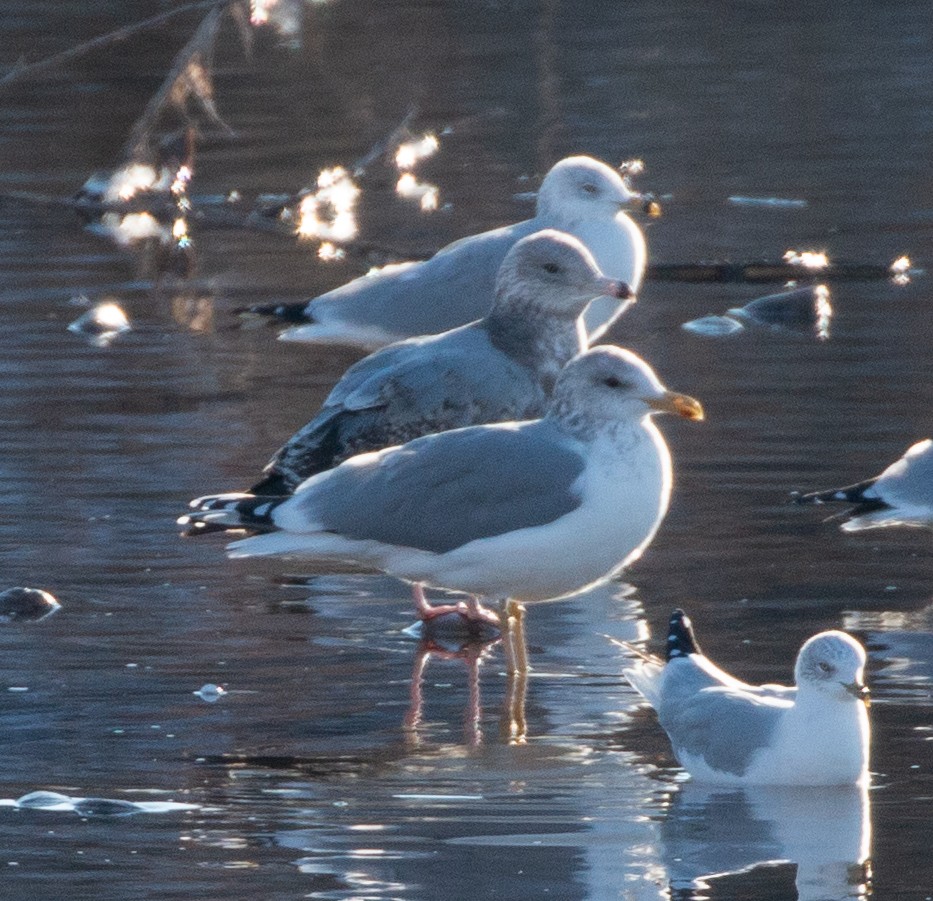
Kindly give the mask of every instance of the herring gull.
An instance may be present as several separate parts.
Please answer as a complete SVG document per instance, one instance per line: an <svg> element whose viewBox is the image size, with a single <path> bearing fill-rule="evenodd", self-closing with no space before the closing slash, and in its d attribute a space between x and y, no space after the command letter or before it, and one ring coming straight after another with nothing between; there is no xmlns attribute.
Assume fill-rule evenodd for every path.
<svg viewBox="0 0 933 901"><path fill-rule="evenodd" d="M631 295L627 285L602 275L588 250L574 237L546 229L518 241L505 257L497 278L495 303L486 318L435 336L408 339L377 351L350 367L331 392L319 413L276 452L249 494L282 495L291 493L303 480L357 454L399 444L430 433L482 423L530 419L543 416L557 376L565 364L587 346L579 317L591 298L603 292L619 299ZM201 510L228 503L233 494L200 498L196 505Z"/></svg>
<svg viewBox="0 0 933 901"><path fill-rule="evenodd" d="M401 446L359 455L302 483L291 497L232 500L226 508L191 512L179 520L187 526L201 520L211 527L267 532L228 545L230 557L276 556L309 561L351 561L411 581L421 617L427 621L438 611L425 602L422 585L465 592L470 600L457 608L466 623L488 623L498 618L480 605L479 598L536 601L575 593L605 580L639 557L652 539L667 510L673 480L670 452L650 416L665 410L696 421L704 416L699 401L667 390L647 363L629 351L603 345L576 356L560 373L549 408L541 419L470 427L428 435Z"/></svg>
<svg viewBox="0 0 933 901"><path fill-rule="evenodd" d="M646 244L640 228L624 211L640 198L617 170L589 156L574 156L563 159L550 169L539 188L534 218L465 238L446 246L426 261L394 264L355 279L306 303L259 306L253 310L303 322L283 332L283 340L359 345L371 349L407 337L441 332L485 316L492 304L496 274L508 250L520 239L547 227L571 233L588 247L603 273L627 283L635 293L639 290L647 260ZM625 307L627 302L598 297L585 312L585 325L591 342L598 338Z"/></svg>

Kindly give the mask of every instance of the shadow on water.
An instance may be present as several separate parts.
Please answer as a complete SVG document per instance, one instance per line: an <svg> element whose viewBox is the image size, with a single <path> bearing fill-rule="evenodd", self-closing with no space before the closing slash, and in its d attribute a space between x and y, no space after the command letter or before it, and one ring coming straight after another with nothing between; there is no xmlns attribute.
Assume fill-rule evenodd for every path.
<svg viewBox="0 0 933 901"><path fill-rule="evenodd" d="M932 649L928 531L895 529L848 535L788 495L876 471L930 431L928 281L833 281L830 338L763 326L715 339L682 330L683 322L742 308L778 287L650 281L612 337L646 356L663 377L704 401L703 432L663 423L678 469L673 505L655 541L621 584L527 613L532 670L522 692L506 677L499 645L466 651L420 647L403 633L412 620L408 588L387 578L333 573L290 585L277 565L228 563L218 541L181 541L172 524L192 496L243 485L315 410L356 353L288 345L235 312L253 304L306 299L407 252L422 255L464 235L526 217L537 178L566 153L648 161L640 183L663 198L664 216L644 222L653 262L779 260L790 247L828 252L829 258L885 265L904 254L927 270L932 206L916 161L927 159L932 75L927 3L851 4L826 11L733 6L726 17L694 4L379 4L281 3L275 32L261 25L248 58L230 20L217 31L209 99L236 137L203 126L192 162L187 143L160 146L171 164L159 229L131 245L81 227L71 200L92 172L120 168L131 132L205 14L202 9L3 89L0 95L1 411L0 554L5 584L44 587L63 605L53 617L0 623L0 708L7 752L0 812L3 898L439 898L860 897L869 856L874 894L887 899L927 897L933 877L927 846ZM673 606L687 606L713 659L748 681L786 681L801 640L823 628L846 627L868 645L874 734L870 807L863 796L754 792L719 794L680 782L663 734L619 676L625 657L604 635L639 643L659 634ZM92 5L9 3L1 67L44 56L166 9L150 2ZM131 327L105 343L68 331L68 324L102 302L117 304ZM332 248L294 238L280 210L307 199ZM340 193L318 178L339 166L353 181L353 240L341 245ZM12 804L37 791L58 793L58 803ZM261 226L244 225L258 207L278 211ZM175 175L191 161L193 177L173 194ZM735 203L734 197L800 201L804 203Z"/></svg>

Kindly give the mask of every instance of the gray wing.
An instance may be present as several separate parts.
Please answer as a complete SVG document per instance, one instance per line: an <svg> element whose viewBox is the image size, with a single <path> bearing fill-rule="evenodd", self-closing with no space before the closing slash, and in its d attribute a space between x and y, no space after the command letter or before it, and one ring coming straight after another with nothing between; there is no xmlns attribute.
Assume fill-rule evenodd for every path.
<svg viewBox="0 0 933 901"><path fill-rule="evenodd" d="M428 260L414 265L356 279L311 301L306 309L322 322L335 320L379 327L387 333L397 335L424 335L444 331L485 316L492 304L496 274L507 252L516 241L535 230L534 219L462 239L444 248Z"/></svg>
<svg viewBox="0 0 933 901"><path fill-rule="evenodd" d="M529 371L492 347L485 331L468 327L446 333L443 340L404 342L372 355L352 368L339 383L319 414L287 441L265 469L265 475L280 474L293 487L314 474L334 466L353 455L397 445L428 434L483 423L530 419L544 414L546 394Z"/></svg>
<svg viewBox="0 0 933 901"><path fill-rule="evenodd" d="M703 758L710 767L716 770L741 776L746 772L756 752L768 744L787 705L767 693L750 693L720 686L705 688L693 695L675 695L664 699L658 712L661 725L668 734L678 758L685 753Z"/></svg>
<svg viewBox="0 0 933 901"><path fill-rule="evenodd" d="M403 364L413 356L433 346L438 340L438 334L401 340L375 351L349 367L328 395L323 404L324 408L347 405L347 399L368 382L381 377L396 366Z"/></svg>
<svg viewBox="0 0 933 901"><path fill-rule="evenodd" d="M369 457L358 457L300 487L293 499L276 510L275 525L291 531L325 530L357 539L373 539L388 544L444 553L474 540L549 523L579 507L581 497L574 486L586 463L575 442L566 438L547 420L504 426L480 426L432 435Z"/></svg>

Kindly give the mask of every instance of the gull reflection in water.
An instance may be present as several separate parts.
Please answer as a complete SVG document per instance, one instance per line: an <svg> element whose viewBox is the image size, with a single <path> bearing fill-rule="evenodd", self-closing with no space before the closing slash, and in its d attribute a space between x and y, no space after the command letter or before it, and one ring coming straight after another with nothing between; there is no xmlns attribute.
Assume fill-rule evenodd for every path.
<svg viewBox="0 0 933 901"><path fill-rule="evenodd" d="M796 864L796 884L799 901L869 897L870 891L870 808L867 787L852 786L828 787L748 787L739 789L707 787L687 781L673 799L669 811L660 828L661 851L673 899L702 898L712 882L751 873L759 867L772 867L780 863Z"/></svg>
<svg viewBox="0 0 933 901"><path fill-rule="evenodd" d="M461 661L467 669L468 702L464 710L464 740L467 747L478 748L483 742L480 673L481 664L488 659L500 639L485 641L469 641L458 645L435 638L420 641L414 657L410 689L410 703L403 722L411 747L420 747L424 716L424 691L425 673L432 658L448 661ZM507 674L506 698L500 722L500 734L508 743L519 744L524 743L526 735L525 706L528 673L519 672Z"/></svg>

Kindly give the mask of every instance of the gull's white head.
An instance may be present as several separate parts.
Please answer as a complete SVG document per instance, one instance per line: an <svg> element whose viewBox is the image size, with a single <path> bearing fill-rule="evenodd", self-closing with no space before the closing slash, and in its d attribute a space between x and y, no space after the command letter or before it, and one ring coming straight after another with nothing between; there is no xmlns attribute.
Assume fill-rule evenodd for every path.
<svg viewBox="0 0 933 901"><path fill-rule="evenodd" d="M638 421L657 412L670 412L691 420L702 420L704 415L701 403L689 396L669 391L646 362L630 351L609 345L592 348L580 354L569 362L558 377L552 406L557 416L563 420L585 419L591 421Z"/></svg>
<svg viewBox="0 0 933 901"><path fill-rule="evenodd" d="M564 314L576 318L594 297L604 295L629 300L634 296L626 283L604 276L588 249L577 238L549 228L525 237L514 245L505 258L498 272L496 283L496 307L530 305L553 314Z"/></svg>
<svg viewBox="0 0 933 901"><path fill-rule="evenodd" d="M864 669L867 659L866 653L862 645L852 637L840 631L832 630L817 634L806 641L799 652L795 667L795 678L799 691L818 691L840 700L849 699L867 699L867 689L864 683Z"/></svg>
<svg viewBox="0 0 933 901"><path fill-rule="evenodd" d="M620 173L606 164L588 156L575 156L563 159L552 167L545 177L539 190L537 200L537 215L555 225L589 219L613 219L623 209L639 198L625 183Z"/></svg>

